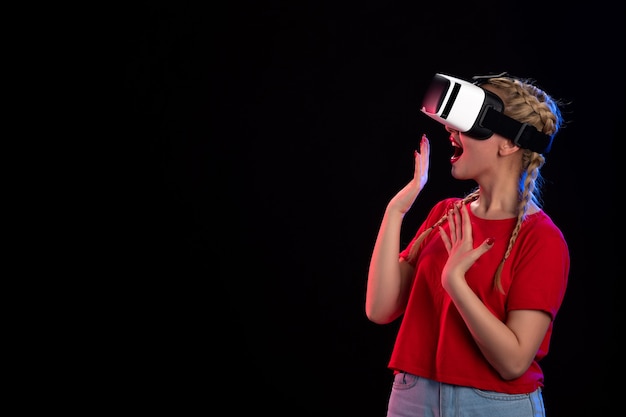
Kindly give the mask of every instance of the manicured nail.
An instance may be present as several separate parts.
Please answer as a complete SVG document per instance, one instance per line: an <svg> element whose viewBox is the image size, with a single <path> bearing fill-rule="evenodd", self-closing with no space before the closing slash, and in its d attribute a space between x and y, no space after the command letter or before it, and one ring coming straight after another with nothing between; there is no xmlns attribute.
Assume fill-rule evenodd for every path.
<svg viewBox="0 0 626 417"><path fill-rule="evenodd" d="M491 238L493 237L489 238L488 237L487 244L491 246L495 242L495 238Z"/></svg>

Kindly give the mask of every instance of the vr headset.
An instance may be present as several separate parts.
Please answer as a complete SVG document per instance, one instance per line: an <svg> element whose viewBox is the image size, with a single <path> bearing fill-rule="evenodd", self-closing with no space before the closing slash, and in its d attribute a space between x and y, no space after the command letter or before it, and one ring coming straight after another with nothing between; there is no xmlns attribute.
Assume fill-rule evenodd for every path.
<svg viewBox="0 0 626 417"><path fill-rule="evenodd" d="M503 113L504 107L502 100L495 94L484 89L479 86L482 80L505 75L505 73L494 76L474 77L474 83L444 74L436 73L424 96L421 111L431 118L451 128L459 131L475 139L484 140L496 133L512 140L517 146L543 154L550 151L553 136L540 133L534 126L522 123L507 116Z"/></svg>

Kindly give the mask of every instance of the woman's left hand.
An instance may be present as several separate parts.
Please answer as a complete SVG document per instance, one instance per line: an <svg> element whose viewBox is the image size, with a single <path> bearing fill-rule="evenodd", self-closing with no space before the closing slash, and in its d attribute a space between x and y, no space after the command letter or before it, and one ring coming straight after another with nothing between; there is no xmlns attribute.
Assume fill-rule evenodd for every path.
<svg viewBox="0 0 626 417"><path fill-rule="evenodd" d="M473 246L472 227L469 213L466 203L459 208L459 204L455 204L453 208L448 212L449 236L446 233L443 228L439 225L439 231L449 256L442 273L442 285L447 291L456 282L464 281L465 274L478 258L492 248L493 244L493 238L488 238L480 245L475 248Z"/></svg>

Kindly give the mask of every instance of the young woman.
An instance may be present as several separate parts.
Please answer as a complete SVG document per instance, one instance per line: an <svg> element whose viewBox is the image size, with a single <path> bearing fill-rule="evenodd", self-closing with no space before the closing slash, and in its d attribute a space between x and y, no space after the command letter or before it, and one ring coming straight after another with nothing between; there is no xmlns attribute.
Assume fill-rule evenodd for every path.
<svg viewBox="0 0 626 417"><path fill-rule="evenodd" d="M473 129L460 128L458 123L428 114L445 125L455 152L450 161L452 177L461 180L474 180L478 187L464 198L448 198L434 205L408 246L400 248L401 222L428 180L429 160L429 140L423 135L415 160L414 178L391 199L386 208L373 251L368 275L365 311L371 322L385 324L402 319L388 366L395 374L388 405L388 417L452 416L477 417L530 417L545 416L542 393L543 375L539 362L548 352L553 322L563 300L570 266L568 247L561 231L541 208L540 191L542 178L540 172L554 136L563 124L559 103L530 81L502 74L494 77L475 77L480 80L463 87L476 89L502 105L498 112L483 106L475 125L493 123L494 128L478 133ZM463 115L473 108L471 104L456 103Z"/></svg>

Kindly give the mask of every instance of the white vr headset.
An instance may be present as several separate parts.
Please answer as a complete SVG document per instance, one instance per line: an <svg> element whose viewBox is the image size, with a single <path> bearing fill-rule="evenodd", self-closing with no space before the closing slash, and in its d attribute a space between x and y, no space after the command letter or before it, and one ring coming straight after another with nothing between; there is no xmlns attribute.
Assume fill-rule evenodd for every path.
<svg viewBox="0 0 626 417"><path fill-rule="evenodd" d="M473 77L476 82L472 83L452 76L436 73L424 96L421 111L433 119L451 128L462 132L475 139L482 140L487 139L496 133L510 139L518 146L540 153L548 153L552 143L553 135L547 135L540 132L533 126L518 121L507 116L503 113L504 107L502 100L495 94L484 89L479 86L482 80L499 76L506 76L506 72L497 76Z"/></svg>

